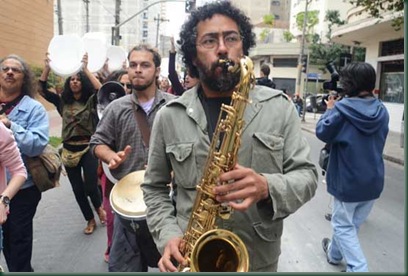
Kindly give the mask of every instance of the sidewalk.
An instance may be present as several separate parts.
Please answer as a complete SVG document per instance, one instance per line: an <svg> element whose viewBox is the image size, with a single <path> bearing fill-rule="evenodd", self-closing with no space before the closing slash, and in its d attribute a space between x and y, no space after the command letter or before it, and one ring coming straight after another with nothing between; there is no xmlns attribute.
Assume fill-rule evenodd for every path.
<svg viewBox="0 0 408 276"><path fill-rule="evenodd" d="M52 109L47 111L49 119L49 135L50 137L54 136L57 137L61 137L62 123L62 119L60 115L56 109Z"/></svg>
<svg viewBox="0 0 408 276"><path fill-rule="evenodd" d="M388 134L383 154L384 159L398 164L404 166L404 149L400 145L400 133L390 131ZM301 122L301 126L303 130L307 131L314 134L315 132L316 124L322 114L306 113L305 122Z"/></svg>

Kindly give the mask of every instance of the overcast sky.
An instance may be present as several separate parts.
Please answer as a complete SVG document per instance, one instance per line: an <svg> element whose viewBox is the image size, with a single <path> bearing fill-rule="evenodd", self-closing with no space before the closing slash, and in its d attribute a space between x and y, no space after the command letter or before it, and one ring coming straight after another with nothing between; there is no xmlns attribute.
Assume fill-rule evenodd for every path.
<svg viewBox="0 0 408 276"><path fill-rule="evenodd" d="M167 27L165 31L165 35L172 36L176 37L177 38L181 27L188 15L188 14L185 13L185 2L167 2L167 17L170 21L167 25ZM215 1L213 0L196 0L196 5L197 7L201 6L205 3Z"/></svg>

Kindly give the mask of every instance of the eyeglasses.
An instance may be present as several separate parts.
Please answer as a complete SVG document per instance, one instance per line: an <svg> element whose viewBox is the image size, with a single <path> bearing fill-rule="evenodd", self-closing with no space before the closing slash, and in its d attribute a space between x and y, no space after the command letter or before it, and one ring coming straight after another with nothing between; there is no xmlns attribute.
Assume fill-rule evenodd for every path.
<svg viewBox="0 0 408 276"><path fill-rule="evenodd" d="M6 73L10 70L14 73L22 73L23 70L19 68L15 67L2 66L1 69L2 72Z"/></svg>
<svg viewBox="0 0 408 276"><path fill-rule="evenodd" d="M204 37L197 45L207 49L213 49L219 46L219 37L215 37L213 33ZM240 34L236 33L230 33L224 36L223 37L223 42L228 48L232 48L236 46L241 42L243 38Z"/></svg>
<svg viewBox="0 0 408 276"><path fill-rule="evenodd" d="M131 89L132 87L131 83L121 83L121 85L128 89Z"/></svg>

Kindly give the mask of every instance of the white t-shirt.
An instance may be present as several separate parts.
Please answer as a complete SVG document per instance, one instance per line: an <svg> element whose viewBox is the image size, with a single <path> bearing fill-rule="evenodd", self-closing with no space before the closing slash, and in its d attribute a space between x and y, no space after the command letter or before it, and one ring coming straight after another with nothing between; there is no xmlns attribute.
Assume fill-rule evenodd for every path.
<svg viewBox="0 0 408 276"><path fill-rule="evenodd" d="M153 98L148 101L143 103L139 103L140 105L144 110L146 114L149 114L150 109L151 110L154 100L154 98Z"/></svg>

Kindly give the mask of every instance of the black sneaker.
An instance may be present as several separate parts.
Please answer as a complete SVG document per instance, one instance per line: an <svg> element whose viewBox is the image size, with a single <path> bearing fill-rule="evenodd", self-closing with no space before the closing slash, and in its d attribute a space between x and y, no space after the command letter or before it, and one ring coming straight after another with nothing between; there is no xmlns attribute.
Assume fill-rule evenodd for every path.
<svg viewBox="0 0 408 276"><path fill-rule="evenodd" d="M331 261L330 260L328 253L328 249L331 241L329 238L324 238L322 241L322 246L324 253L325 251L326 258L328 263L332 265L337 265L339 264Z"/></svg>

